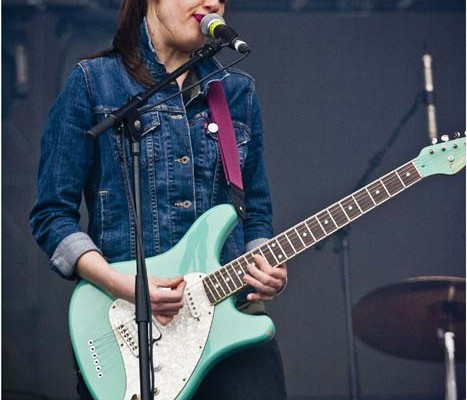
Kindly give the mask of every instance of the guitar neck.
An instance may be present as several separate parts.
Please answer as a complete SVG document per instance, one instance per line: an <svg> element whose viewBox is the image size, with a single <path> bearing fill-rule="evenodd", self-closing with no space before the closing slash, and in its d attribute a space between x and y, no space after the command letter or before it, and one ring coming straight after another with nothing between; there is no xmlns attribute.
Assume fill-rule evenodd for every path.
<svg viewBox="0 0 467 400"><path fill-rule="evenodd" d="M247 273L247 265L253 263L253 254L260 254L268 261L271 266L275 267L285 262L306 249L311 247L335 232L386 201L395 196L422 179L413 160L378 179L374 181L350 195L278 235L220 268L203 279L204 288L210 302L216 304L247 286L241 278Z"/></svg>

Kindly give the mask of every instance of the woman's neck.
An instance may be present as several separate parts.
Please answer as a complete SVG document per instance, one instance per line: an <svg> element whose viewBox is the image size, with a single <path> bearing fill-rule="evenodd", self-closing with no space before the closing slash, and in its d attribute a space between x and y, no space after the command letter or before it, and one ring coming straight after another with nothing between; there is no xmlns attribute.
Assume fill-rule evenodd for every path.
<svg viewBox="0 0 467 400"><path fill-rule="evenodd" d="M165 67L167 72L170 73L178 68L187 61L189 60L191 54L181 51L181 50L169 45L163 40L163 36L158 31L158 29L149 22L152 19L148 18L148 28L152 44L157 54L159 60ZM187 75L187 73L185 73L178 78L177 77L177 82L181 88L182 86L183 82Z"/></svg>

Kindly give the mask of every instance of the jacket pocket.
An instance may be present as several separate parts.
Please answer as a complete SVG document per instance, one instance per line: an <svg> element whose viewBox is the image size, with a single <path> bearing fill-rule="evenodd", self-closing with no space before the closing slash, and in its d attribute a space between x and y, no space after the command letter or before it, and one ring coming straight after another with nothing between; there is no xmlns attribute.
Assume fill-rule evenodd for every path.
<svg viewBox="0 0 467 400"><path fill-rule="evenodd" d="M154 163L158 157L160 146L160 119L159 112L155 110L150 110L145 111L144 109L140 111L141 131L141 153L140 157L141 167L144 168L150 163ZM120 135L116 135L114 129L110 129L104 133L112 136L112 143L114 143L114 155L119 164L124 162L122 151L124 147L124 155L129 166L132 166L132 158L130 150L131 139L125 134L124 146L121 145L120 140ZM101 121L118 109L100 106L95 108L94 112L99 123Z"/></svg>
<svg viewBox="0 0 467 400"><path fill-rule="evenodd" d="M248 152L248 144L250 140L250 130L248 126L238 121L232 121L234 129L236 139L239 158L241 167L243 168ZM206 133L209 143L207 147L213 151L220 154L219 140L219 136L223 132L211 133L206 127Z"/></svg>

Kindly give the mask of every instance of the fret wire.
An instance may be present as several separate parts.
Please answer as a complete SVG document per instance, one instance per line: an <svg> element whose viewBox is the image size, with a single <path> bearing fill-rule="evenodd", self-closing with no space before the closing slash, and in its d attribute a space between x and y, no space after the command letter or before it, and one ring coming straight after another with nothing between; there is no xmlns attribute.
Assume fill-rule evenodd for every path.
<svg viewBox="0 0 467 400"><path fill-rule="evenodd" d="M228 264L227 266L222 269L226 272L227 276L226 280L228 288L229 289L231 293L238 289L237 288L231 276L229 271L228 270ZM232 288L233 285L233 290Z"/></svg>
<svg viewBox="0 0 467 400"><path fill-rule="evenodd" d="M246 275L246 266L243 266L239 261L238 264L238 269L236 269L236 272L238 277L241 281L243 285L246 285L242 278L241 277L245 275Z"/></svg>
<svg viewBox="0 0 467 400"><path fill-rule="evenodd" d="M384 189L389 197L392 197L388 190L387 190L383 181L382 182L382 178L379 182L381 182L382 185Z"/></svg>
<svg viewBox="0 0 467 400"><path fill-rule="evenodd" d="M238 265L234 270L237 277L240 281L243 287L244 286L246 285L242 278L240 277L246 274L245 269L241 263L239 258L236 259Z"/></svg>
<svg viewBox="0 0 467 400"><path fill-rule="evenodd" d="M283 251L283 255L287 258L289 256L289 252L291 254L296 254L293 247L289 242L289 241L285 232L276 237L276 241L277 240L280 247Z"/></svg>
<svg viewBox="0 0 467 400"><path fill-rule="evenodd" d="M322 238L326 237L327 234L325 230L321 227L319 226L321 225L316 216L316 215L309 218L311 221L311 229L316 228L317 234L316 236L313 234L317 239L317 241L321 240ZM320 234L323 236L318 236L318 234Z"/></svg>
<svg viewBox="0 0 467 400"><path fill-rule="evenodd" d="M377 181L367 186L371 191L370 192L370 193L374 191L374 194L372 194L373 199L377 205L378 205L389 197L385 197L384 192L381 188L381 187L385 188L381 181ZM390 197L389 193L388 196Z"/></svg>
<svg viewBox="0 0 467 400"><path fill-rule="evenodd" d="M285 234L293 246L294 252L293 256L297 254L306 247L306 246L301 239L299 234L295 227L288 229L285 233Z"/></svg>
<svg viewBox="0 0 467 400"><path fill-rule="evenodd" d="M351 197L352 197L354 201L361 213L362 216L364 214L364 212L360 206L354 195L352 193Z"/></svg>
<svg viewBox="0 0 467 400"><path fill-rule="evenodd" d="M203 284L204 288L205 288L205 292L207 296L210 303L214 303L215 301L215 297L212 293L211 289L210 289L209 284L205 279L202 280ZM206 292L206 288L207 290L209 292Z"/></svg>
<svg viewBox="0 0 467 400"><path fill-rule="evenodd" d="M216 286L213 282L212 277L213 279L213 274L209 274L211 275L208 275L209 281L211 284L211 286L213 289L217 294L217 299L221 299L222 297L219 291Z"/></svg>
<svg viewBox="0 0 467 400"><path fill-rule="evenodd" d="M407 187L399 175L397 171L395 171L395 174L399 180L402 184L405 189Z"/></svg>
<svg viewBox="0 0 467 400"><path fill-rule="evenodd" d="M272 251L267 244L263 244L262 246L261 244L261 251L264 256L271 266L272 265L275 263L275 258Z"/></svg>
<svg viewBox="0 0 467 400"><path fill-rule="evenodd" d="M304 225L305 223L305 226L309 232L312 237L315 243L316 241L317 243L317 239L316 238L309 227L307 222L305 222L309 219L305 220Z"/></svg>
<svg viewBox="0 0 467 400"><path fill-rule="evenodd" d="M346 224L349 220L347 216L339 203L340 202L338 202L329 207L328 206L329 215L330 213L333 219L336 224L337 228L340 228Z"/></svg>
<svg viewBox="0 0 467 400"><path fill-rule="evenodd" d="M329 207L328 208L329 212L333 218L334 221L338 229L339 228L343 226L349 222L349 218L347 216L339 203L336 203Z"/></svg>
<svg viewBox="0 0 467 400"><path fill-rule="evenodd" d="M251 263L248 259L247 256L251 256L250 252L246 253L241 257L245 260L246 264L244 267L243 266L242 264L242 268L245 268L246 268L248 264L252 264Z"/></svg>
<svg viewBox="0 0 467 400"><path fill-rule="evenodd" d="M224 289L217 275L218 275L219 271L218 270L216 271L212 274L216 280L217 282L218 287L217 285L218 288L219 286L222 291L223 292L221 297L224 297L225 295L226 294ZM216 288L216 285L215 286Z"/></svg>
<svg viewBox="0 0 467 400"><path fill-rule="evenodd" d="M338 225L337 223L330 211L330 207L328 207L325 211L327 212L337 229L339 227L339 223Z"/></svg>
<svg viewBox="0 0 467 400"><path fill-rule="evenodd" d="M281 245L279 241L276 238L276 241L282 253L278 255L279 261L281 258L287 255ZM281 262L278 263L281 264ZM282 254L282 257L281 256Z"/></svg>
<svg viewBox="0 0 467 400"><path fill-rule="evenodd" d="M321 222L320 218L322 218L324 219L323 223L324 223L323 227L329 227L330 229L331 230L326 230L325 228L325 233L328 235L332 233L336 230L337 230L337 225L330 221L334 224L335 228L332 227L328 218L327 217L322 215L322 214L327 213L329 216L329 212L325 209L317 215L318 220Z"/></svg>
<svg viewBox="0 0 467 400"><path fill-rule="evenodd" d="M266 256L264 255L261 249L261 247L258 247L253 250L255 251L259 251L260 255L267 260Z"/></svg>
<svg viewBox="0 0 467 400"><path fill-rule="evenodd" d="M293 256L294 255L298 252L297 251L293 245L286 232L284 235L286 238L292 249L292 251L294 252Z"/></svg>
<svg viewBox="0 0 467 400"><path fill-rule="evenodd" d="M351 219L345 210L344 206L343 208L340 202L339 202L336 204L340 207L347 219L347 222L350 222L351 220Z"/></svg>
<svg viewBox="0 0 467 400"><path fill-rule="evenodd" d="M296 251L295 247L290 239L288 234L286 233L288 232L284 232L284 236L287 240L287 242L290 246L291 250L292 248L293 255L297 254L297 249ZM289 256L287 252L285 254L287 257L288 258Z"/></svg>
<svg viewBox="0 0 467 400"><path fill-rule="evenodd" d="M404 175L400 178L404 181L404 184L406 180L408 184L407 186L409 186L413 184L419 180L421 178L417 170L414 165L411 162L401 167L397 170L397 172L401 171Z"/></svg>
<svg viewBox="0 0 467 400"><path fill-rule="evenodd" d="M269 246L270 241L266 243L267 246L270 251L270 252L273 256L277 265L279 265L280 264L273 250L272 251L270 244Z"/></svg>
<svg viewBox="0 0 467 400"><path fill-rule="evenodd" d="M232 264L235 260L234 261L230 263L231 268L233 272L233 274L239 282L241 288L243 286L244 282L239 278L234 265Z"/></svg>
<svg viewBox="0 0 467 400"><path fill-rule="evenodd" d="M221 282L220 282L224 292L228 295L232 294L231 293L230 285L228 283L230 279L230 278L227 271L226 271L225 267L224 267L217 269L218 275L220 275L222 279Z"/></svg>
<svg viewBox="0 0 467 400"><path fill-rule="evenodd" d="M366 187L364 187L354 194L356 195L357 201L361 207L364 212L365 213L375 207L374 201L368 193Z"/></svg>
<svg viewBox="0 0 467 400"><path fill-rule="evenodd" d="M391 175L386 176L381 179L387 190L391 196L395 195L405 188L403 183L398 176L394 171ZM387 182L384 181L386 180Z"/></svg>
<svg viewBox="0 0 467 400"><path fill-rule="evenodd" d="M353 197L354 196L350 195L342 200L343 207L345 211L349 216L351 221L357 218L362 215L362 213L356 201Z"/></svg>
<svg viewBox="0 0 467 400"><path fill-rule="evenodd" d="M325 236L327 232L326 231L323 226L319 220L318 216L317 218L316 216L315 218L321 228L325 234Z"/></svg>
<svg viewBox="0 0 467 400"><path fill-rule="evenodd" d="M303 240L301 236L301 235L297 229L298 228L293 227L295 228L293 228L297 234L298 237L303 244L304 246L304 248L307 248L308 247L304 241Z"/></svg>
<svg viewBox="0 0 467 400"><path fill-rule="evenodd" d="M364 189L365 189L373 203L373 204L375 207L376 203L373 198L371 194L368 190L366 186Z"/></svg>
<svg viewBox="0 0 467 400"><path fill-rule="evenodd" d="M223 267L228 277L228 281L230 290L233 291L237 290L238 289L235 281L234 281L232 273L230 269L232 268L231 263L227 264ZM232 284L234 287L234 289L231 289Z"/></svg>
<svg viewBox="0 0 467 400"><path fill-rule="evenodd" d="M314 244L315 242L311 233L305 222L301 222L303 223L297 224L295 229L300 239L304 244L306 246L303 248L307 248Z"/></svg>

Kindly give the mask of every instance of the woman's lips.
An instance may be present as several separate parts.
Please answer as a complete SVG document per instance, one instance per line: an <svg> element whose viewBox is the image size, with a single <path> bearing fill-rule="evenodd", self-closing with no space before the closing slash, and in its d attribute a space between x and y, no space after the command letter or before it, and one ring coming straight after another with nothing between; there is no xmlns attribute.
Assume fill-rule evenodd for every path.
<svg viewBox="0 0 467 400"><path fill-rule="evenodd" d="M203 14L195 14L194 17L198 22L199 24L205 15Z"/></svg>

